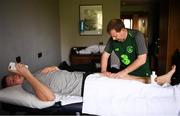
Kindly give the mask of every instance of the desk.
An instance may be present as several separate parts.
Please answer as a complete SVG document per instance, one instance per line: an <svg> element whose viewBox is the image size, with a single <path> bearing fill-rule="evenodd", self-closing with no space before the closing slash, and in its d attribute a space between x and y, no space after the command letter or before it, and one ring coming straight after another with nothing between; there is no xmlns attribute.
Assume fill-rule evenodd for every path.
<svg viewBox="0 0 180 116"><path fill-rule="evenodd" d="M102 54L71 54L70 57L71 66L72 65L86 64L93 63L99 63L100 65L101 55Z"/></svg>
<svg viewBox="0 0 180 116"><path fill-rule="evenodd" d="M99 53L85 54L80 54L76 51L78 51L86 48L84 47L73 47L72 49L71 47L70 57L70 61L71 65L75 65L88 64L92 63L99 64L100 66L101 54Z"/></svg>

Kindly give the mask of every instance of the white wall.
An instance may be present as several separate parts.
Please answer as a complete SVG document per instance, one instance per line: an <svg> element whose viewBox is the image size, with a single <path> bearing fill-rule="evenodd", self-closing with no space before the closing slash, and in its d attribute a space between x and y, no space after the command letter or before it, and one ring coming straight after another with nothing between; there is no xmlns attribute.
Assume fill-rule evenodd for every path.
<svg viewBox="0 0 180 116"><path fill-rule="evenodd" d="M16 57L19 56L21 57L23 63L28 64L31 71L35 71L38 69L48 65L58 65L61 59L60 59L59 30L59 7L58 0L0 0L0 55L1 53L0 62L0 80L1 76L7 74L7 68L10 61L16 61ZM42 57L38 59L38 53L42 51Z"/></svg>
<svg viewBox="0 0 180 116"><path fill-rule="evenodd" d="M106 26L110 19L115 18L120 18L120 0L70 0L72 1L64 0L59 0L60 22L60 33L61 39L60 43L61 47L61 59L69 62L69 54L71 47L84 46L92 45L93 44L97 44L100 42L106 43L109 37L106 32ZM80 36L79 33L79 5L83 4L81 5L94 4L102 4L103 6L103 35L101 36Z"/></svg>

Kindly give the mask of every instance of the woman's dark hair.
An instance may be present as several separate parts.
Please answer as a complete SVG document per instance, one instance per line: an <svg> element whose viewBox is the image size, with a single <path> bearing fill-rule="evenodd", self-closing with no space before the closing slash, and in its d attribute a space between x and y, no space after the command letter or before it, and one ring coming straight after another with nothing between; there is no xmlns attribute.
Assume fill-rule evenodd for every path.
<svg viewBox="0 0 180 116"><path fill-rule="evenodd" d="M7 86L7 82L6 81L7 75L6 75L2 78L1 83L2 88L6 88Z"/></svg>
<svg viewBox="0 0 180 116"><path fill-rule="evenodd" d="M120 19L114 19L110 20L110 21L107 26L107 33L111 34L110 33L112 29L113 29L117 31L118 32L122 31L120 30L126 27L125 26L122 20Z"/></svg>

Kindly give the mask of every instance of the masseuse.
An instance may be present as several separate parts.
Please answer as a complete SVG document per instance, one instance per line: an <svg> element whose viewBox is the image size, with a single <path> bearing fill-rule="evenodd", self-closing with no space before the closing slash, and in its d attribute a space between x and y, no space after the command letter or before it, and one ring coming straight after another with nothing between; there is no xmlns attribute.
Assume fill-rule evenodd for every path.
<svg viewBox="0 0 180 116"><path fill-rule="evenodd" d="M125 28L124 24L121 19L113 19L108 23L107 28L107 32L110 36L109 40L106 45L105 49L102 55L101 62L101 73L102 73L107 76L114 77L114 78L123 77L128 74L132 75L145 77L150 76L151 72L148 61L147 54L147 49L144 36L143 35L140 31L129 29ZM108 61L109 57L112 52L113 50L119 59L121 66L120 64L120 68L119 72L115 73L112 73L107 71Z"/></svg>

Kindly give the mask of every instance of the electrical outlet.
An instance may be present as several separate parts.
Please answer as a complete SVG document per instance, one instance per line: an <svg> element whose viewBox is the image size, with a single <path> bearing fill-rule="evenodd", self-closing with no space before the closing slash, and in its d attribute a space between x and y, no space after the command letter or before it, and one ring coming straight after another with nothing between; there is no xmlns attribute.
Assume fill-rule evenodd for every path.
<svg viewBox="0 0 180 116"><path fill-rule="evenodd" d="M42 52L39 52L38 54L38 58L41 58L42 56Z"/></svg>

